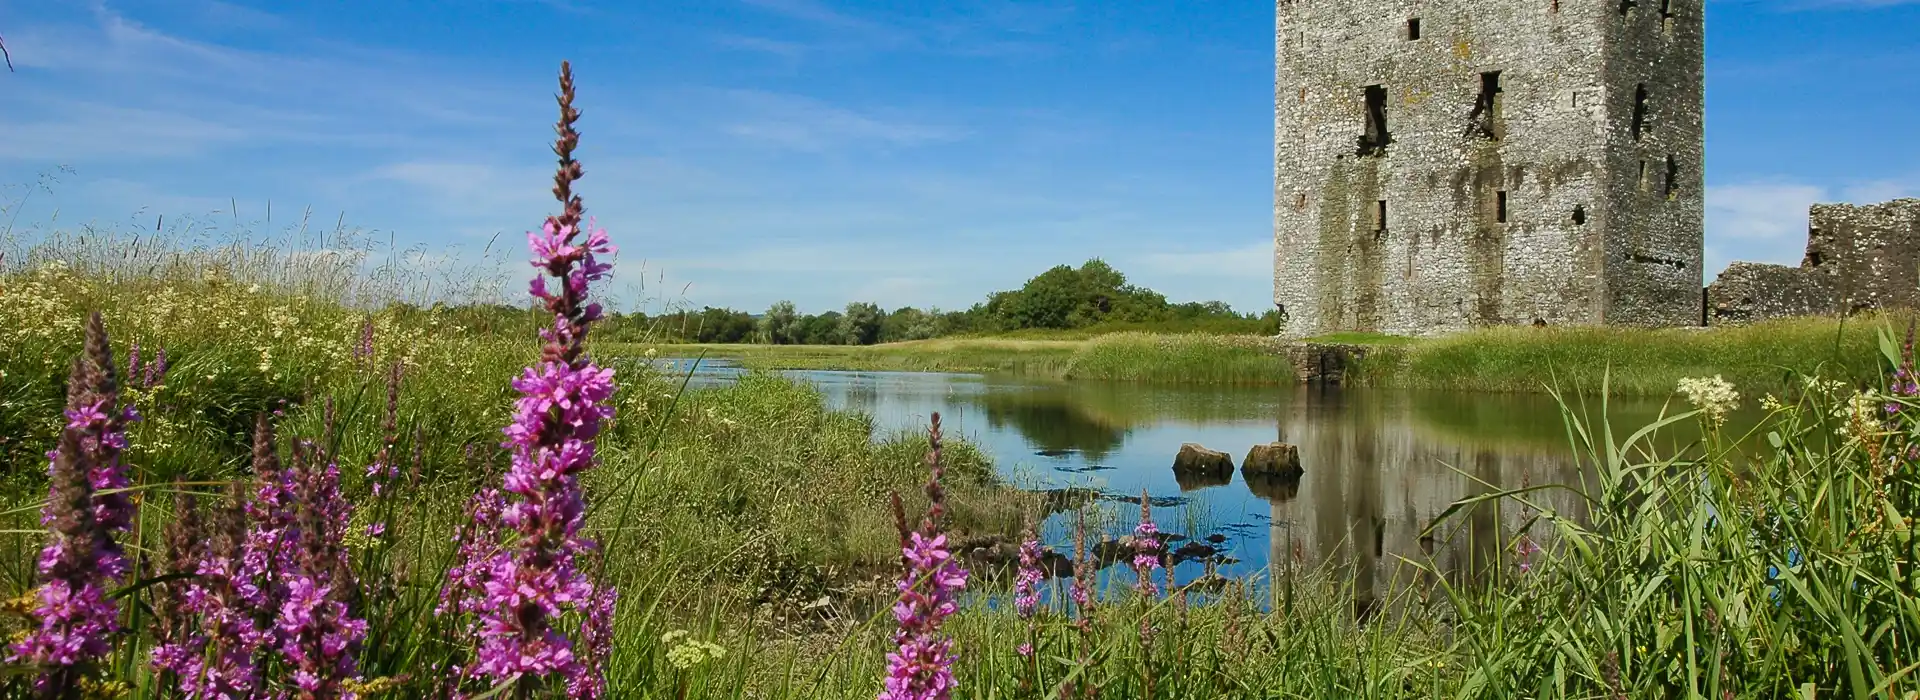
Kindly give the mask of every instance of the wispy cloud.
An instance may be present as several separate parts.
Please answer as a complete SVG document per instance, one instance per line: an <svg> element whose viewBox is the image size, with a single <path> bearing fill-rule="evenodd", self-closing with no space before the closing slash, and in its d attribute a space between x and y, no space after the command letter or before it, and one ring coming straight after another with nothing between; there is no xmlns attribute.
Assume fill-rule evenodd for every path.
<svg viewBox="0 0 1920 700"><path fill-rule="evenodd" d="M905 147L961 139L967 135L964 129L909 119L866 113L801 96L750 90L732 90L725 93L729 100L738 107L740 115L724 126L725 131L739 137L790 149L818 152L843 147Z"/></svg>
<svg viewBox="0 0 1920 700"><path fill-rule="evenodd" d="M1000 58L1048 53L1057 48L1048 34L1062 27L1076 12L1071 4L1052 2L1012 3L997 0L969 3L963 8L933 8L908 15L889 17L840 10L818 0L739 0L750 7L806 25L813 33L804 38L782 38L779 47L783 55L792 56L795 49L802 46L806 52L833 51L883 51L912 50L972 57ZM733 48L767 50L776 45L724 37L719 42Z"/></svg>
<svg viewBox="0 0 1920 700"><path fill-rule="evenodd" d="M1797 265L1803 257L1809 223L1809 208L1811 204L1838 202L1867 204L1920 194L1920 176L1910 179L1873 180L1830 187L1782 179L1753 181L1710 186L1706 194L1706 253L1708 270L1715 274L1734 260Z"/></svg>

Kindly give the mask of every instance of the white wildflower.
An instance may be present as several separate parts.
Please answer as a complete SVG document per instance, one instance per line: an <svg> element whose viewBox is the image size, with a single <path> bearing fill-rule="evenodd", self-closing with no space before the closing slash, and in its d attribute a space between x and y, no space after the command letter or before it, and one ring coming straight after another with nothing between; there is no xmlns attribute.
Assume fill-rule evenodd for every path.
<svg viewBox="0 0 1920 700"><path fill-rule="evenodd" d="M1717 426L1724 422L1728 414L1738 407L1738 395L1731 384L1727 382L1718 374L1711 378L1682 378L1678 384L1678 391L1686 396L1689 402L1702 412L1703 418L1708 424Z"/></svg>
<svg viewBox="0 0 1920 700"><path fill-rule="evenodd" d="M1880 432L1883 428L1881 421L1881 413L1885 400L1869 388L1855 393L1849 400L1835 408L1832 413L1833 417L1841 420L1844 424L1835 430L1841 436L1862 436Z"/></svg>

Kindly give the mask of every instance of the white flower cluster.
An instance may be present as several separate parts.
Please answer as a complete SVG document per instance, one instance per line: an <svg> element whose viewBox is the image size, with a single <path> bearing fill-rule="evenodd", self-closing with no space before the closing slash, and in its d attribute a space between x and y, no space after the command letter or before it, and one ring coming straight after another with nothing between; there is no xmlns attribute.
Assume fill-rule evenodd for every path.
<svg viewBox="0 0 1920 700"><path fill-rule="evenodd" d="M1718 426L1724 422L1728 414L1737 408L1739 397L1733 386L1719 375L1709 378L1682 378L1678 384L1678 391L1686 396L1687 400L1702 412L1703 418L1708 424Z"/></svg>
<svg viewBox="0 0 1920 700"><path fill-rule="evenodd" d="M1832 413L1833 417L1842 421L1842 425L1835 430L1842 437L1871 435L1882 431L1881 412L1886 399L1869 388L1856 393L1844 403L1837 406Z"/></svg>

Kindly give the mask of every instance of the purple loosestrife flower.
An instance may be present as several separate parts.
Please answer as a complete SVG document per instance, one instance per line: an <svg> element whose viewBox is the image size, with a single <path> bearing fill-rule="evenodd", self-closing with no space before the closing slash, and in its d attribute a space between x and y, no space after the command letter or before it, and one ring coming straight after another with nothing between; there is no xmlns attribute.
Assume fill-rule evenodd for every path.
<svg viewBox="0 0 1920 700"><path fill-rule="evenodd" d="M370 360L375 353L375 329L372 317L366 316L359 329L358 341L353 350L352 355L355 360L363 362Z"/></svg>
<svg viewBox="0 0 1920 700"><path fill-rule="evenodd" d="M114 534L130 529L134 505L125 493L101 493L130 486L121 461L125 424L138 418L131 409L118 407L119 388L102 317L96 311L87 318L84 353L75 360L69 381L66 419L57 449L49 453L50 497L40 520L51 529L52 538L39 557L38 605L33 612L38 625L12 647L11 660L41 667L34 687L43 694L58 694L72 688L85 673L85 668L109 653L112 636L119 632L117 605L109 598L109 589L127 573L127 563Z"/></svg>
<svg viewBox="0 0 1920 700"><path fill-rule="evenodd" d="M187 589L184 608L198 620L190 633L155 648L153 666L171 672L177 680L177 689L190 698L252 698L258 696L261 685L258 654L270 637L258 624L255 614L239 591L251 582L241 580L239 553L245 539L245 516L237 484L234 497L216 512L210 535L197 567L197 575Z"/></svg>
<svg viewBox="0 0 1920 700"><path fill-rule="evenodd" d="M278 611L275 572L290 570L293 547L281 538L293 520L285 504L290 494L280 467L273 430L265 414L258 414L255 423L252 468L256 475L254 484L234 483L229 501L216 511L212 532L196 570L198 575L187 588L185 609L199 618L195 633L155 648L153 664L176 675L179 690L190 698L255 698L264 691L261 670L265 651L273 641L272 622Z"/></svg>
<svg viewBox="0 0 1920 700"><path fill-rule="evenodd" d="M1043 548L1030 527L1028 536L1021 546L1019 552L1020 565L1016 574L1015 584L1016 588L1015 601L1016 613L1023 619L1032 619L1037 612L1039 597L1037 586L1045 577L1039 566Z"/></svg>
<svg viewBox="0 0 1920 700"><path fill-rule="evenodd" d="M343 542L353 511L340 493L338 465L330 461L321 467L312 444L296 445L290 480L294 488L296 567L282 597L275 624L280 652L293 668L293 679L301 699L353 697L342 689L344 683L357 677L357 666L354 656L365 636L367 624L351 613L347 598L358 586L350 567L348 552Z"/></svg>
<svg viewBox="0 0 1920 700"><path fill-rule="evenodd" d="M171 669L181 661L162 662L162 650L186 648L196 643L197 635L186 598L192 585L191 580L179 580L161 584L160 594L156 601L156 643L153 661L154 667L163 673L162 686L176 686L178 679ZM196 575L204 549L205 530L199 516L197 498L176 479L175 484L174 518L165 527L165 575Z"/></svg>
<svg viewBox="0 0 1920 700"><path fill-rule="evenodd" d="M1037 661L1034 644L1037 636L1037 623L1035 619L1039 605L1039 593L1036 586L1045 578L1039 566L1043 550L1032 523L1026 528L1024 540L1019 551L1019 566L1016 573L1014 602L1017 615L1026 622L1026 637L1016 649L1017 655L1025 661L1025 674L1020 681L1023 694L1037 682Z"/></svg>
<svg viewBox="0 0 1920 700"><path fill-rule="evenodd" d="M1153 697L1155 693L1155 676L1152 655L1156 629L1153 623L1152 601L1158 596L1159 591L1153 580L1153 572L1161 567L1159 556L1161 549L1157 526L1152 522L1150 494L1143 489L1141 496L1141 519L1134 532L1134 556L1131 564L1138 577L1137 589L1143 596L1143 602L1148 606L1142 613L1139 623L1139 633L1143 662L1142 670L1144 697Z"/></svg>
<svg viewBox="0 0 1920 700"><path fill-rule="evenodd" d="M163 381L169 366L165 348L156 351L154 359L144 367L142 383L144 389L151 389Z"/></svg>
<svg viewBox="0 0 1920 700"><path fill-rule="evenodd" d="M378 538L386 532L385 517L390 513L391 486L399 474L393 459L393 446L397 441L399 388L404 365L396 360L390 368L387 378L387 391L384 417L382 423L383 441L373 460L367 465L365 474L375 501L375 521L366 526L365 531L368 537ZM418 450L418 439L414 447Z"/></svg>
<svg viewBox="0 0 1920 700"><path fill-rule="evenodd" d="M1529 536L1523 534L1515 545L1517 569L1522 573L1530 572L1533 567L1531 558L1533 554L1540 552L1542 548Z"/></svg>
<svg viewBox="0 0 1920 700"><path fill-rule="evenodd" d="M1027 640L1017 649L1018 655L1031 661L1034 653L1033 638L1036 629L1034 619L1038 611L1039 597L1037 586L1045 577L1039 566L1043 550L1031 524L1025 533L1026 537L1019 550L1019 567L1016 573L1014 602L1017 615L1027 622Z"/></svg>
<svg viewBox="0 0 1920 700"><path fill-rule="evenodd" d="M1158 530L1151 516L1149 494L1143 490L1141 498L1141 518L1133 533L1134 539L1133 543L1134 555L1131 564L1138 577L1137 589L1148 598L1157 597L1159 591L1152 578L1153 572L1161 567L1160 558L1161 543L1158 538Z"/></svg>
<svg viewBox="0 0 1920 700"><path fill-rule="evenodd" d="M602 423L614 413L606 403L615 390L612 369L598 367L584 356L584 339L590 324L601 316L600 305L586 301L589 284L604 279L612 267L597 257L615 252L604 231L588 226L581 241L583 205L571 186L584 172L571 155L579 139L572 125L578 119L570 66L563 61L560 78L558 137L553 149L560 159L553 192L564 205L563 213L548 219L541 232L528 234L533 265L544 273L532 279L528 289L553 314L554 324L540 334L546 342L540 362L512 383L520 395L513 420L504 430L513 461L503 483L506 499L499 521L515 543L484 560L467 562L460 571L462 577L483 576L476 607L478 644L472 670L498 681L516 677L536 688L557 673L573 697L597 697L604 691L598 665L576 652L573 640L554 627L554 621L571 609L581 612L583 641L589 642L611 621L614 591L600 588L575 564L578 554L595 550L595 543L581 534L585 504L577 477L595 462L595 441ZM548 276L561 280L559 290L550 289Z"/></svg>
<svg viewBox="0 0 1920 700"><path fill-rule="evenodd" d="M926 488L930 506L918 530L902 533L903 576L897 585L901 595L893 610L900 626L893 637L897 650L888 655L889 671L878 700L948 700L956 684L952 671L951 639L939 634L943 621L957 610L957 595L965 589L968 574L948 548L946 536L940 532L945 509L942 485L941 436L939 414L931 416L928 459L931 474ZM904 515L900 515L895 494L896 520L904 525Z"/></svg>

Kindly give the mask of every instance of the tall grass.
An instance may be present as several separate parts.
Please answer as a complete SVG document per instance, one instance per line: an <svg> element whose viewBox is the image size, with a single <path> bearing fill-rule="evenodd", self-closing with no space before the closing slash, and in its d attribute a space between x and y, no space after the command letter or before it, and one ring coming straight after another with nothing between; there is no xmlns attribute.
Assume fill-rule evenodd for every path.
<svg viewBox="0 0 1920 700"><path fill-rule="evenodd" d="M999 373L1055 379L1097 380L1160 385L1214 385L1274 386L1295 383L1293 371L1285 358L1264 349L1266 338L1195 333L1171 335L1131 331L1115 332L1079 340L1019 338L950 338L866 346L680 345L653 348L678 356L704 354L735 359L747 367L769 369ZM647 348L627 344L612 351L636 355Z"/></svg>
<svg viewBox="0 0 1920 700"><path fill-rule="evenodd" d="M1355 378L1372 385L1481 391L1544 392L1550 387L1591 392L1599 389L1603 381L1614 395L1659 396L1671 393L1681 377L1720 375L1748 392L1780 389L1791 376L1818 373L1845 380L1863 380L1875 375L1874 330L1885 324L1904 326L1911 313L1848 319L1800 318L1768 321L1747 326L1657 330L1607 327L1505 328L1484 329L1416 341L1373 345Z"/></svg>

